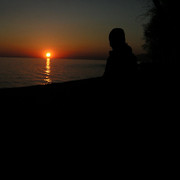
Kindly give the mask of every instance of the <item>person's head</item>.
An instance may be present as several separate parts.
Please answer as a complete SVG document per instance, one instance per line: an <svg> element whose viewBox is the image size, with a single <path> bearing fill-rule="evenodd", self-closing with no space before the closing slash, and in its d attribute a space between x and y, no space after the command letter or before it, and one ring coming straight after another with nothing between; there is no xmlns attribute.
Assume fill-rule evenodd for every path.
<svg viewBox="0 0 180 180"><path fill-rule="evenodd" d="M112 49L118 49L123 45L126 43L124 30L120 28L116 28L112 30L109 35L110 47L111 45Z"/></svg>

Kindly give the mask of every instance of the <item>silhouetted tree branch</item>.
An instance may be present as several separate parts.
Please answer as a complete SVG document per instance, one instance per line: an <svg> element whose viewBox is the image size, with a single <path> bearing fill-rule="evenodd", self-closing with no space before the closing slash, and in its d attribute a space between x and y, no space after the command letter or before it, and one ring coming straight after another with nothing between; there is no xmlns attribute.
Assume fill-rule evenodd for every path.
<svg viewBox="0 0 180 180"><path fill-rule="evenodd" d="M155 6L151 9L150 9L149 13L151 17L150 22L145 26L144 33L145 40L146 42L144 46L153 59L154 64L155 63L164 64L179 64L178 57L178 51L177 40L179 36L179 21L178 19L180 14L179 11L180 11L178 7L178 1L164 0L152 0L154 5Z"/></svg>
<svg viewBox="0 0 180 180"><path fill-rule="evenodd" d="M161 8L161 5L159 4L161 4L159 0L153 0L153 2L156 8L159 9Z"/></svg>

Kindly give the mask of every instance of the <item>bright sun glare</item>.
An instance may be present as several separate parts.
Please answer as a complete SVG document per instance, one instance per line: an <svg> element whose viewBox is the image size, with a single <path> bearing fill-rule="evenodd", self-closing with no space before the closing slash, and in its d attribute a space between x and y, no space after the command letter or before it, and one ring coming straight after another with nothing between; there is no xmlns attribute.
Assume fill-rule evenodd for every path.
<svg viewBox="0 0 180 180"><path fill-rule="evenodd" d="M51 57L51 53L49 52L47 53L46 54L47 59L48 58Z"/></svg>

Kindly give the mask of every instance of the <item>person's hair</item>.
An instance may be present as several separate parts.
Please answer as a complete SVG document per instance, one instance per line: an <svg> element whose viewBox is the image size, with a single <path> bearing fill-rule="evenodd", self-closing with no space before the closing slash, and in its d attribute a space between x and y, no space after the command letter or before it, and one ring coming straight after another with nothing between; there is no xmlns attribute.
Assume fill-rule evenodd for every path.
<svg viewBox="0 0 180 180"><path fill-rule="evenodd" d="M109 37L109 39L111 47L114 49L120 47L123 43L124 45L126 41L125 38L125 34L123 29L119 28L115 28L110 32Z"/></svg>

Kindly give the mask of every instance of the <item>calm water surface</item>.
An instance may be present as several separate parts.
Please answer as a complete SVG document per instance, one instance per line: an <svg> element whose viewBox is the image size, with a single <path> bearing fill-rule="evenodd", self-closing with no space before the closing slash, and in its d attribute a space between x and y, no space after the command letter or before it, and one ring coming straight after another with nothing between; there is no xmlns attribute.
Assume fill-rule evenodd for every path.
<svg viewBox="0 0 180 180"><path fill-rule="evenodd" d="M41 85L51 83L57 83L83 79L95 77L99 77L103 75L105 68L106 61L102 60L92 60L58 59L49 59L29 58L0 58L0 88L21 87L26 86L37 85Z"/></svg>

